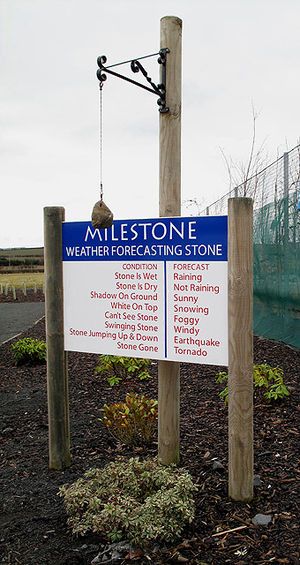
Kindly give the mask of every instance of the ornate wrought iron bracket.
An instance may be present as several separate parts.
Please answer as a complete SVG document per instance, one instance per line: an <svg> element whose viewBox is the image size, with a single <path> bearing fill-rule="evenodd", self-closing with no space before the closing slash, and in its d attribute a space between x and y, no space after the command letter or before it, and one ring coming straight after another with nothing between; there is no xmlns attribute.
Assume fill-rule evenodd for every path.
<svg viewBox="0 0 300 565"><path fill-rule="evenodd" d="M169 109L166 105L166 67L168 48L163 48L157 53L108 66L105 66L107 59L104 55L98 57L97 62L99 68L97 71L97 77L101 84L107 79L106 74L110 74L131 83L152 93L159 97L157 101L160 113L165 113L169 111ZM161 83L156 85L148 75L148 73L140 62L141 59L151 57L159 55L158 62L161 66ZM131 71L135 73L141 72L151 86L151 88L126 76L111 70L112 67L116 67L130 62Z"/></svg>

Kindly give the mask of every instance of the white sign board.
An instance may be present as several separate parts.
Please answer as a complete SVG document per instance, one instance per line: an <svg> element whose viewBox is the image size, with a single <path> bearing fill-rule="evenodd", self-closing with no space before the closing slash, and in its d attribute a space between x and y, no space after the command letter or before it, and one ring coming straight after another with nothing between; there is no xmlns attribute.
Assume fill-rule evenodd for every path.
<svg viewBox="0 0 300 565"><path fill-rule="evenodd" d="M93 228L89 222L69 222L63 224L63 264L65 349L73 351L220 365L228 365L227 294L227 216L218 217L172 218L114 221L112 228L101 230Z"/></svg>

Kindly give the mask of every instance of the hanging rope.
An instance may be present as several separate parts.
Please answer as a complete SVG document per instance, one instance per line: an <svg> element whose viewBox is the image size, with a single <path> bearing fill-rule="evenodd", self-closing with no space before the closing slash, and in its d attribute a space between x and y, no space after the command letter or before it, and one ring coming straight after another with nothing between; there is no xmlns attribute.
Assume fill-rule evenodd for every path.
<svg viewBox="0 0 300 565"><path fill-rule="evenodd" d="M103 200L103 82L100 82L99 85L99 131L100 135L99 144L99 158L100 168L99 172L100 178L100 202L104 201Z"/></svg>
<svg viewBox="0 0 300 565"><path fill-rule="evenodd" d="M99 167L100 195L100 199L94 206L92 213L92 223L93 227L98 228L108 228L112 226L113 220L113 214L103 201L103 82L100 81L99 88L100 88L99 93Z"/></svg>

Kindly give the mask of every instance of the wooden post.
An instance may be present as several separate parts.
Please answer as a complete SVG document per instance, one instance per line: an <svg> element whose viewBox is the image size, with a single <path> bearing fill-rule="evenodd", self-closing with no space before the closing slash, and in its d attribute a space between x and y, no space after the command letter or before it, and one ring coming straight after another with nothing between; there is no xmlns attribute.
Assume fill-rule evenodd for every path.
<svg viewBox="0 0 300 565"><path fill-rule="evenodd" d="M283 177L284 175L283 182L284 193L283 220L283 241L285 248L284 252L285 254L285 259L287 256L287 247L289 240L289 153L285 152L283 155Z"/></svg>
<svg viewBox="0 0 300 565"><path fill-rule="evenodd" d="M166 79L166 102L169 112L160 114L160 171L159 194L159 213L161 217L174 216L180 216L181 212L181 49L182 21L176 17L168 16L161 19L160 40L160 48L169 48L170 52L167 56ZM179 424L180 380L180 363L168 361L158 361L158 398L159 406L158 429L158 458L164 464L179 463Z"/></svg>
<svg viewBox="0 0 300 565"><path fill-rule="evenodd" d="M231 198L228 202L228 284L229 361L229 374L228 421L229 431L228 435L229 447L229 496L233 499L239 501L250 501L253 497L253 325L253 240L252 236L253 226L253 201L249 198Z"/></svg>
<svg viewBox="0 0 300 565"><path fill-rule="evenodd" d="M45 302L47 349L47 379L48 401L49 449L49 469L60 470L70 465L70 443L69 420L67 359L64 349L63 304L62 253L62 223L64 219L64 207L45 207L44 212L44 238L45 260Z"/></svg>

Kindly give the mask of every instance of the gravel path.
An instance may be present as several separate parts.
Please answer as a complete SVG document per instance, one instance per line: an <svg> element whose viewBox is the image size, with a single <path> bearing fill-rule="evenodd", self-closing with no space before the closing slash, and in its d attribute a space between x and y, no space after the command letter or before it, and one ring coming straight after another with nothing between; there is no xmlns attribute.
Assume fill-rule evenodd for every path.
<svg viewBox="0 0 300 565"><path fill-rule="evenodd" d="M21 303L17 304L13 303L8 303L0 304L0 344L28 328L44 315L45 309L45 304L42 302L38 302L34 303Z"/></svg>

